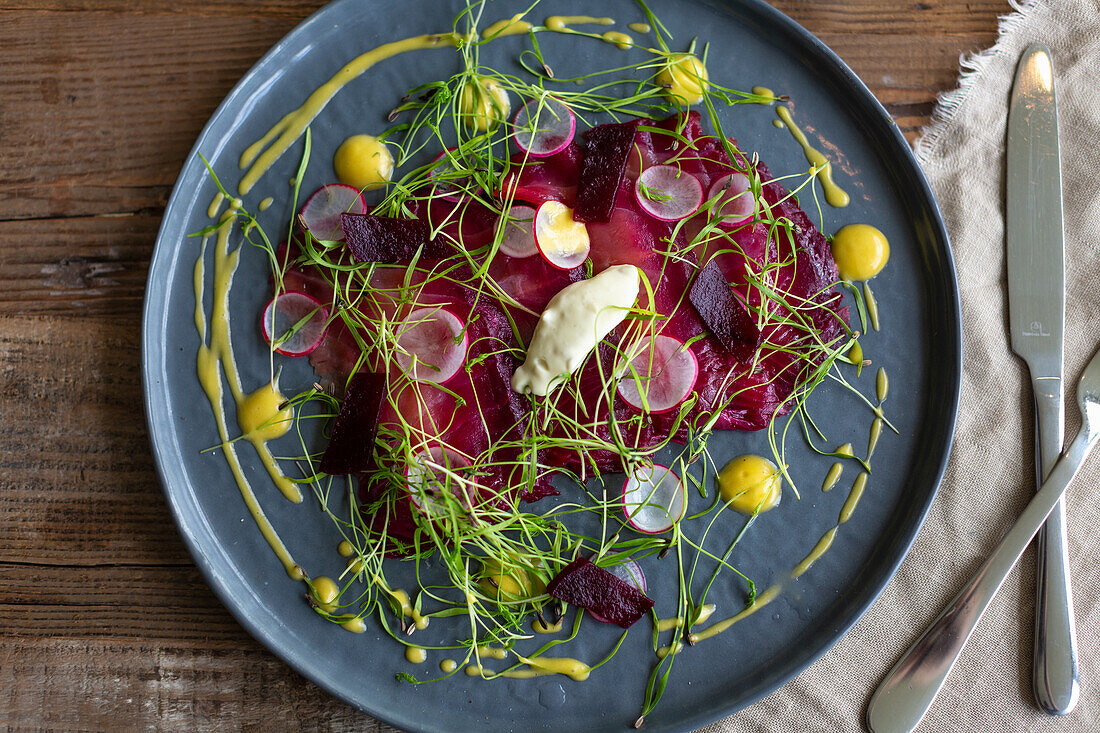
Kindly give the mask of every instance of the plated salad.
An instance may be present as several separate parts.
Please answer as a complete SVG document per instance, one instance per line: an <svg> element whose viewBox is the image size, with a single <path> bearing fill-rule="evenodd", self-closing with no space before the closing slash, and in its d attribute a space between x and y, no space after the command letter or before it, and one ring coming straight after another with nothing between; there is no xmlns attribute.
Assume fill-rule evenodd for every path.
<svg viewBox="0 0 1100 733"><path fill-rule="evenodd" d="M213 406L223 452L252 515L291 577L307 584L306 600L320 617L357 633L375 624L406 650L393 672L413 685L463 674L488 680L560 674L582 682L613 656L629 632L653 636L653 665L638 681L638 727L660 699L677 656L768 604L782 584L761 590L736 568L737 544L795 483L784 446L796 433L820 453L837 457L821 488L830 490L849 461L859 472L840 519L789 577L798 577L825 551L860 499L885 419L886 373L879 370L875 398L864 397L871 431L866 452L830 447L808 411L806 399L821 385L858 392L849 380L866 366L858 336L878 319L870 290L848 282L871 279L887 262L890 245L870 224L825 236L805 209L818 208L815 179L835 193L828 160L809 148L809 170L778 178L723 128L724 111L733 105L782 103L769 89L738 92L709 77L702 40L680 50L643 2L644 22L630 25L654 46L617 31L583 30L613 24L613 19L554 15L536 24L531 11L490 23L482 2L471 2L446 33L393 41L356 58L243 153L238 191L224 188L225 172L209 171L218 188L195 271L199 377ZM356 129L333 151L314 148L309 124L346 82L395 54L450 47L458 60L457 73L410 89L370 134ZM253 445L288 500L315 502L335 522L347 568L335 577L314 575L297 563L264 514L235 450L241 440ZM270 348L266 374L242 374L232 356L229 294L242 243L261 248L271 268L271 298L254 322ZM646 60L570 79L557 78L537 41L548 32L644 52ZM243 202L274 161L294 148L300 157L283 228L265 230ZM710 435L727 430L766 430L771 455L716 456L707 448ZM592 623L620 626L619 640L599 660L560 655ZM527 37L516 75L480 63L483 45L513 34ZM283 362L308 358L317 380L288 397L279 382ZM330 170L334 180L311 194L300 189L307 171ZM653 574L676 580L672 597L651 594ZM733 541L715 544L715 524L738 525ZM432 623L447 626L450 642L426 639ZM208 263L214 271L211 313L204 309ZM236 408L236 426L223 406L226 386ZM298 446L277 458L268 445Z"/></svg>

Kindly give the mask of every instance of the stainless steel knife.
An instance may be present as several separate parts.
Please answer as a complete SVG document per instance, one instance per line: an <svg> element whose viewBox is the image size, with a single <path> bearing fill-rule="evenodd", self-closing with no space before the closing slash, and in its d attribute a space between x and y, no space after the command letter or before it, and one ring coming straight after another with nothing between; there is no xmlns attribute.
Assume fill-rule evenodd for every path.
<svg viewBox="0 0 1100 733"><path fill-rule="evenodd" d="M1033 44L1025 50L1019 62L1010 99L1007 140L1006 225L1009 319L1012 348L1029 366L1035 402L1037 486L1041 485L1062 451L1064 428L1063 371L1064 295L1064 252L1062 190L1058 125L1053 66L1049 49L1044 44ZM1065 715L1075 706L1079 692L1077 657L1066 540L1064 502L1059 502L1038 538L1037 605L1034 644L1033 687L1038 706L1050 714Z"/></svg>

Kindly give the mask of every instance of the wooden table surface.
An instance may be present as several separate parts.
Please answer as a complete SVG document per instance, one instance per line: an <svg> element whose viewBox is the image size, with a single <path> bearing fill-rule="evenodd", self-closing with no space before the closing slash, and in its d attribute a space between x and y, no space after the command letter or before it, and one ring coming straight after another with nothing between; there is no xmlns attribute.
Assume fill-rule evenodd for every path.
<svg viewBox="0 0 1100 733"><path fill-rule="evenodd" d="M143 417L139 344L144 283L158 225L181 163L208 117L234 83L269 47L322 3L313 0L0 0L0 450L0 728L103 729L290 726L317 729L391 730L305 681L247 635L209 591L174 529L154 471ZM937 94L954 86L960 54L991 45L998 15L1009 10L1006 0L773 0L774 4L832 46L872 89L911 141L929 120Z"/></svg>

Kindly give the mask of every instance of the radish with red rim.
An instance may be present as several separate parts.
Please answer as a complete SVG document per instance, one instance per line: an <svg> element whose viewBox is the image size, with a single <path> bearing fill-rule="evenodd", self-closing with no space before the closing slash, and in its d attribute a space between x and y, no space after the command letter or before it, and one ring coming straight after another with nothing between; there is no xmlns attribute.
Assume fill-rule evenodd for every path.
<svg viewBox="0 0 1100 733"><path fill-rule="evenodd" d="M304 356L315 350L320 344L326 332L329 314L327 308L317 300L306 293L293 291L277 295L266 305L261 321L262 332L266 341L273 346L277 353L288 356Z"/></svg>
<svg viewBox="0 0 1100 733"><path fill-rule="evenodd" d="M635 184L635 193L638 204L649 214L660 221L676 221L690 216L698 210L703 201L703 187L699 179L675 166L667 165L656 165L645 169L639 176Z"/></svg>
<svg viewBox="0 0 1100 733"><path fill-rule="evenodd" d="M684 401L694 388L699 372L698 360L689 347L677 339L661 334L648 341L631 363L631 368L624 373L617 386L618 393L631 407L654 414L668 412Z"/></svg>
<svg viewBox="0 0 1100 733"><path fill-rule="evenodd" d="M410 502L417 510L426 515L440 514L439 508L444 503L443 492L446 490L468 510L470 506L469 487L455 476L453 471L471 466L469 461L462 455L438 445L434 445L417 453L406 465L405 472Z"/></svg>
<svg viewBox="0 0 1100 733"><path fill-rule="evenodd" d="M590 253L590 238L585 224L574 220L572 209L559 201L549 200L539 206L535 214L534 237L539 251L552 266L564 270L569 270L582 265Z"/></svg>
<svg viewBox="0 0 1100 733"><path fill-rule="evenodd" d="M753 217L756 211L756 203L751 190L751 182L746 174L738 173L733 173L719 178L712 183L707 195L709 199L719 198L716 206L716 215L720 217L718 223L725 226L738 226Z"/></svg>
<svg viewBox="0 0 1100 733"><path fill-rule="evenodd" d="M315 191L307 200L300 212L301 219L306 228L315 239L342 241L345 237L341 224L341 215L346 213L357 214L365 214L367 210L366 204L359 190L346 184L327 184Z"/></svg>
<svg viewBox="0 0 1100 733"><path fill-rule="evenodd" d="M468 348L468 339L464 322L451 311L441 306L432 306L413 310L398 327L398 348L393 358L401 369L413 379L441 384L452 378L464 366Z"/></svg>
<svg viewBox="0 0 1100 733"><path fill-rule="evenodd" d="M503 226L503 237L500 243L499 250L506 255L517 258L525 258L538 254L539 250L535 240L534 225L536 209L528 205L518 204L510 207L506 215L506 220Z"/></svg>
<svg viewBox="0 0 1100 733"><path fill-rule="evenodd" d="M570 108L553 97L547 96L541 100L533 99L526 103L517 113L514 119L514 141L519 149L533 157L546 157L556 154L567 147L575 135L576 117Z"/></svg>
<svg viewBox="0 0 1100 733"><path fill-rule="evenodd" d="M635 530L648 534L662 533L670 529L684 516L687 506L685 486L670 468L654 463L652 467L641 466L624 480L622 501L627 523Z"/></svg>

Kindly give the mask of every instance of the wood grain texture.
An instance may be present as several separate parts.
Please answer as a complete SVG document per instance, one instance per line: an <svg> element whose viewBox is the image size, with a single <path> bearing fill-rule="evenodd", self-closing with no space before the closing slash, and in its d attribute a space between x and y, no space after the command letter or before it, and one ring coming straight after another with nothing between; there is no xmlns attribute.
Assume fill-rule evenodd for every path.
<svg viewBox="0 0 1100 733"><path fill-rule="evenodd" d="M380 731L391 729L335 700L303 679L250 638L207 589L174 529L149 456L141 399L139 333L145 275L164 204L182 162L210 113L240 76L279 38L320 5L318 1L0 0L0 355L0 671L0 728L93 730L265 728ZM937 94L954 86L959 54L992 44L998 14L1009 11L1005 0L774 0L775 5L824 39L869 85L911 141L930 117Z"/></svg>

